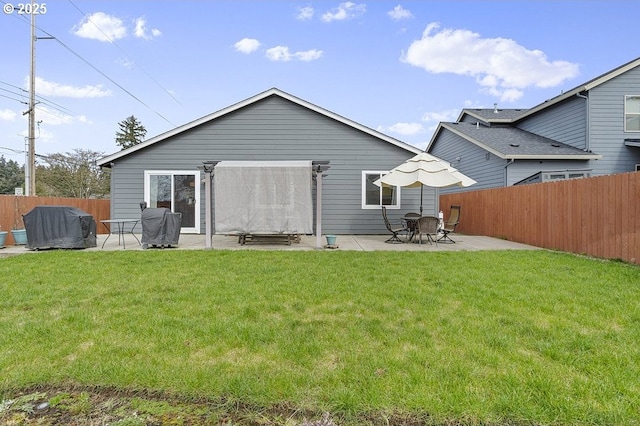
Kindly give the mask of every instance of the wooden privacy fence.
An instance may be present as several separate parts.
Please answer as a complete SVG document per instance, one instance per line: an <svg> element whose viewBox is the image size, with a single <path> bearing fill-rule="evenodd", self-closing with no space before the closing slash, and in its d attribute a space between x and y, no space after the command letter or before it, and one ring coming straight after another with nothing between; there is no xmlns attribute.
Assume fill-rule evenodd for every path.
<svg viewBox="0 0 640 426"><path fill-rule="evenodd" d="M461 205L461 220L456 231L464 234L493 236L540 247L611 259L620 259L633 263L640 263L640 171L599 177L568 180L441 195L439 203L447 218L450 205Z"/></svg>
<svg viewBox="0 0 640 426"><path fill-rule="evenodd" d="M7 231L14 229L25 228L21 217L37 206L46 205L58 205L76 207L92 215L97 224L102 220L110 219L110 200L106 199L55 198L51 197L40 197L5 195L0 195L0 230ZM15 244L10 231L4 245L10 245Z"/></svg>

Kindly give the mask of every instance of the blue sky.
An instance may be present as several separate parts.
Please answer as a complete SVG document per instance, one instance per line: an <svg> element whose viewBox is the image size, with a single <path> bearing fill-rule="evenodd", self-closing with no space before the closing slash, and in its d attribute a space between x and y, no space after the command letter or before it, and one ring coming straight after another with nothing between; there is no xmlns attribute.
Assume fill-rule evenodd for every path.
<svg viewBox="0 0 640 426"><path fill-rule="evenodd" d="M146 128L147 139L274 87L420 148L425 147L439 121L454 121L464 107L529 108L640 56L637 40L640 4L637 0L577 1L335 1L108 1L56 0L39 3L45 7L36 18L37 31L36 56L37 131L36 154L65 153L81 148L109 154L120 150L114 141L119 122L134 114ZM0 0L5 13L0 14L0 37L4 47L0 56L0 155L23 164L28 123L26 117L30 63L30 18L18 13L19 3Z"/></svg>

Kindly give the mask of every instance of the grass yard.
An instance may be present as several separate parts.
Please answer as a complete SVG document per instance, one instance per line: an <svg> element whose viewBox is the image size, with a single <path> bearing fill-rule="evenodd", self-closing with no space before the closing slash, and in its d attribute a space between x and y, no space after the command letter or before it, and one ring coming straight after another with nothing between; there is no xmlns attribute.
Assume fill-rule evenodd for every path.
<svg viewBox="0 0 640 426"><path fill-rule="evenodd" d="M55 251L0 258L0 402L0 424L36 418L38 405L71 407L86 398L85 407L76 410L79 417L96 421L94 393L108 393L99 404L111 401L110 424L128 425L145 424L295 424L330 413L326 424L597 425L634 425L640 422L640 268L624 263L598 260L549 251L425 252L381 252L187 251L159 250L97 252ZM162 417L188 401L198 405L182 411L182 422L162 422Z"/></svg>

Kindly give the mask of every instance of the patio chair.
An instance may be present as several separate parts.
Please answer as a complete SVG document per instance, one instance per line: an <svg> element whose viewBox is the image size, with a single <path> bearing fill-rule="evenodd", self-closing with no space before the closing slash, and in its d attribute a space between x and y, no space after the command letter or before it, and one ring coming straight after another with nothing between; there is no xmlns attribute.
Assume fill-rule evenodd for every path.
<svg viewBox="0 0 640 426"><path fill-rule="evenodd" d="M454 233L457 226L460 220L460 214L461 206L452 205L450 209L450 213L448 218L443 227L440 231L441 235L438 241L443 242L455 243L456 242L449 237L449 233Z"/></svg>
<svg viewBox="0 0 640 426"><path fill-rule="evenodd" d="M427 240L430 244L434 241L437 245L437 240L439 219L434 216L425 216L418 219L416 225L416 234L418 237L419 244L422 244L422 236L426 235Z"/></svg>
<svg viewBox="0 0 640 426"><path fill-rule="evenodd" d="M385 206L382 206L382 213L385 224L388 231L392 233L392 235L389 239L384 242L387 243L402 243L406 242L399 238L398 234L402 233L406 233L408 230L404 223L397 225L392 225L388 219Z"/></svg>

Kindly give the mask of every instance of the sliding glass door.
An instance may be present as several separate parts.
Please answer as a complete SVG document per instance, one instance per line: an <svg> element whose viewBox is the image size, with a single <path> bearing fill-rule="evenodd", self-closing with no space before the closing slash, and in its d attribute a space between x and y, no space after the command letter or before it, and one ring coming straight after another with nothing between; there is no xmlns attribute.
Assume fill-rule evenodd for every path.
<svg viewBox="0 0 640 426"><path fill-rule="evenodd" d="M148 207L155 208L163 207L168 208L175 213L181 213L182 217L181 228L181 232L190 233L200 233L200 187L199 185L200 171L145 171L145 197Z"/></svg>

